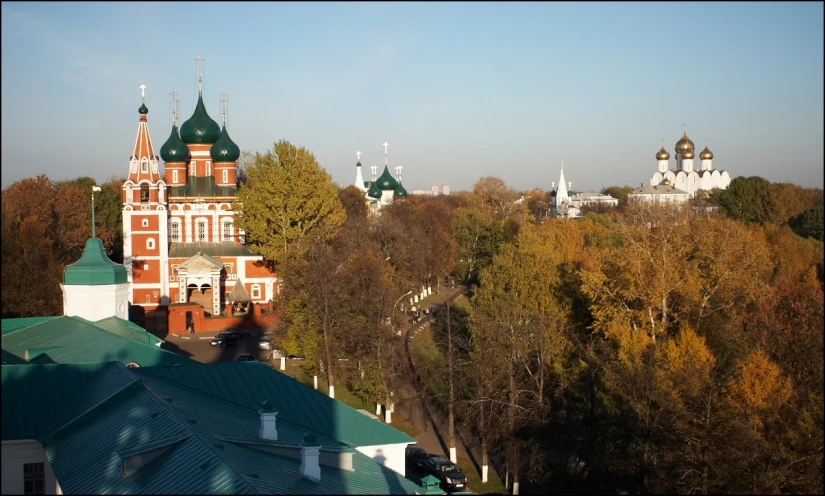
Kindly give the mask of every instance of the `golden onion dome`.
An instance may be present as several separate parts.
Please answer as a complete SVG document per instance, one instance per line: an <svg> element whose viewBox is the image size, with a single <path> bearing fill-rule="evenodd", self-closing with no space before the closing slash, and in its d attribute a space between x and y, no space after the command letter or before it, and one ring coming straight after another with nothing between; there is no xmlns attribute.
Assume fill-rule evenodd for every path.
<svg viewBox="0 0 825 496"><path fill-rule="evenodd" d="M669 154L665 149L663 145L656 155L656 159L659 160L669 160Z"/></svg>
<svg viewBox="0 0 825 496"><path fill-rule="evenodd" d="M661 184L667 186L669 186L671 183L669 179L665 177Z"/></svg>
<svg viewBox="0 0 825 496"><path fill-rule="evenodd" d="M703 160L709 160L713 159L713 153L708 149L707 144L704 149L700 154L700 159Z"/></svg>
<svg viewBox="0 0 825 496"><path fill-rule="evenodd" d="M676 143L675 148L675 153L681 154L682 158L693 158L695 149L694 143L687 137L686 132L684 132L682 138Z"/></svg>

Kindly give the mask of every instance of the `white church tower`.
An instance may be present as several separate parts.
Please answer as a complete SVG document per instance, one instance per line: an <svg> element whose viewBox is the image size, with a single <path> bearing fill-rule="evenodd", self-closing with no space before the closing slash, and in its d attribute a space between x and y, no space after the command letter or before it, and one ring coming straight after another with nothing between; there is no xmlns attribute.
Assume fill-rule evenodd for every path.
<svg viewBox="0 0 825 496"><path fill-rule="evenodd" d="M563 160L561 163L559 186L556 192L555 200L555 204L557 208L569 203L569 197L568 188L565 182L564 172L563 165Z"/></svg>
<svg viewBox="0 0 825 496"><path fill-rule="evenodd" d="M356 176L354 185L360 190L366 193L368 189L365 185L365 181L363 179L360 159L361 153L359 150L356 154L357 158L356 171Z"/></svg>
<svg viewBox="0 0 825 496"><path fill-rule="evenodd" d="M106 254L101 240L95 236L94 217L94 191L100 191L100 187L94 186L92 194L92 237L87 240L81 258L73 264L67 266L64 271L64 280L61 286L63 292L64 316L77 316L91 321L95 321L114 316L128 321L129 299L129 285L125 266L111 261Z"/></svg>

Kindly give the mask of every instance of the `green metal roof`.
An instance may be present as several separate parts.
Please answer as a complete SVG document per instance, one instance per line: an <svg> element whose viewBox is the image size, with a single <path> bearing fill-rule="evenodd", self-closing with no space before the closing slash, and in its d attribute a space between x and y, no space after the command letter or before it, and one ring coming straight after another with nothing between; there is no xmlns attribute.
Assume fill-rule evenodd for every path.
<svg viewBox="0 0 825 496"><path fill-rule="evenodd" d="M394 194L396 196L402 197L406 197L408 195L407 191L403 187L400 181L398 181L397 186L395 189Z"/></svg>
<svg viewBox="0 0 825 496"><path fill-rule="evenodd" d="M108 318L93 322L93 324L111 333L134 340L135 341L157 346L166 342L134 323L114 316Z"/></svg>
<svg viewBox="0 0 825 496"><path fill-rule="evenodd" d="M34 317L18 318L4 319L0 320L0 329L2 329L2 333L5 334L9 332L13 332L20 329L41 323L46 321L55 319L61 316L50 316L48 317Z"/></svg>
<svg viewBox="0 0 825 496"><path fill-rule="evenodd" d="M3 336L2 349L20 358L25 358L26 350L37 353L36 359L37 363L77 363L118 361L124 364L135 362L141 366L150 366L168 364L188 364L195 363L187 358L147 343L151 338L138 338L130 332L128 337L106 329L78 317L63 316L20 329ZM108 326L112 324L103 323Z"/></svg>
<svg viewBox="0 0 825 496"><path fill-rule="evenodd" d="M179 135L177 126L173 125L169 138L167 140L162 146L160 150L160 157L166 162L185 162L190 156L190 152L186 144L181 139Z"/></svg>
<svg viewBox="0 0 825 496"><path fill-rule="evenodd" d="M299 459L266 451L267 445L292 446L297 455L306 430L278 416L278 443L259 439L260 418L256 408L249 408L225 401L221 392L204 392L138 369L128 369L117 363L104 364L3 366L2 401L3 440L36 439L43 444L51 466L64 494L180 494L184 493L275 494L412 494L422 491L420 487L361 453L343 446L340 441L313 430L322 450L350 452L353 471L322 465L320 482L301 477ZM135 467L136 471L127 477L123 472L123 461L147 453L161 453L158 457ZM244 376L232 373L223 385L237 389L243 387ZM264 365L230 364L239 370L268 369ZM187 367L157 367L161 370L183 369ZM194 366L209 369L215 364ZM370 420L371 427L382 424Z"/></svg>
<svg viewBox="0 0 825 496"><path fill-rule="evenodd" d="M384 190L395 190L397 186L397 182L392 176L389 172L388 168L385 164L385 168L383 172L376 181L379 189Z"/></svg>
<svg viewBox="0 0 825 496"><path fill-rule="evenodd" d="M225 126L223 126L221 133L218 139L210 149L210 155L215 162L233 162L237 161L241 153L240 148L233 142L229 136Z"/></svg>
<svg viewBox="0 0 825 496"><path fill-rule="evenodd" d="M220 135L221 130L219 125L207 114L201 93L199 96L194 113L188 120L183 123L180 130L181 138L186 144L210 144L215 143Z"/></svg>
<svg viewBox="0 0 825 496"><path fill-rule="evenodd" d="M145 104L143 102L138 111L138 113L143 115L148 114L148 109Z"/></svg>
<svg viewBox="0 0 825 496"><path fill-rule="evenodd" d="M187 176L186 183L180 186L173 186L169 188L169 198L201 198L224 197L237 197L237 189L233 186L227 186L217 185L214 176L199 177L195 176Z"/></svg>
<svg viewBox="0 0 825 496"><path fill-rule="evenodd" d="M203 367L181 367L177 368L157 367L137 369L139 374L144 376L149 374L218 396L228 402L256 410L263 399L268 399L280 413L278 418L321 434L329 436L355 447L397 443L415 443L414 439L388 425L370 419L350 407L319 392L282 373L262 364L230 363L218 363Z"/></svg>
<svg viewBox="0 0 825 496"><path fill-rule="evenodd" d="M64 285L103 285L127 283L127 275L125 267L110 260L106 254L102 242L96 237L87 239L81 258L76 262L67 266L64 271Z"/></svg>
<svg viewBox="0 0 825 496"><path fill-rule="evenodd" d="M381 197L381 190L378 186L378 182L371 182L368 189L367 194L369 197L377 199Z"/></svg>
<svg viewBox="0 0 825 496"><path fill-rule="evenodd" d="M217 257L224 256L228 257L237 256L247 256L251 257L258 256L250 251L245 245L228 242L200 242L196 243L171 243L169 251L169 258L188 258L200 252L208 254L212 257Z"/></svg>

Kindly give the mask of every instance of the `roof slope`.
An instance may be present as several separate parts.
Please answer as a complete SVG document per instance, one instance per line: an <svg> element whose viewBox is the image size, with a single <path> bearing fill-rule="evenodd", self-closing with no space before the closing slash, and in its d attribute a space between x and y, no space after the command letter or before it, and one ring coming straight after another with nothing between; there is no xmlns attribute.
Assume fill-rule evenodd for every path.
<svg viewBox="0 0 825 496"><path fill-rule="evenodd" d="M114 316L93 322L94 325L114 334L139 342L157 346L163 343L164 341L136 324L135 323Z"/></svg>
<svg viewBox="0 0 825 496"><path fill-rule="evenodd" d="M414 439L388 425L374 421L348 406L321 393L288 376L259 363L217 363L204 367L154 367L137 369L138 374L143 376L150 375L168 380L215 396L233 404L256 410L263 400L267 399L279 413L278 419L287 421L293 424L339 440L354 447L399 443L415 443Z"/></svg>
<svg viewBox="0 0 825 496"><path fill-rule="evenodd" d="M230 293L226 299L226 301L231 302L250 302L251 299L248 293L245 289L244 285L241 279L238 279L232 289Z"/></svg>
<svg viewBox="0 0 825 496"><path fill-rule="evenodd" d="M27 327L58 318L61 316L49 316L47 317L34 317L18 318L4 319L0 320L0 327L2 330L2 334L15 331Z"/></svg>
<svg viewBox="0 0 825 496"><path fill-rule="evenodd" d="M26 350L38 352L32 354L37 363L77 363L119 361L125 364L134 362L142 366L150 366L168 364L185 364L194 362L187 358L146 343L114 333L84 319L76 317L62 316L4 334L1 349L20 358L26 359Z"/></svg>
<svg viewBox="0 0 825 496"><path fill-rule="evenodd" d="M117 363L104 364L3 366L3 440L31 438L40 440L64 494L82 493L157 494L169 493L290 494L413 494L422 488L331 437L321 434L316 436L324 451L342 451L351 453L353 471L322 465L320 482L301 477L299 459L274 453L257 447L277 445L298 456L305 429L278 418L278 443L259 439L260 418L257 410L230 403L214 396L137 369L128 369ZM262 365L237 364L248 369L267 369ZM127 476L123 472L127 459L134 472ZM27 424L12 425L26 415L31 419ZM237 388L244 377L231 374ZM23 391L30 391L28 401L19 401ZM215 365L197 365L205 369Z"/></svg>

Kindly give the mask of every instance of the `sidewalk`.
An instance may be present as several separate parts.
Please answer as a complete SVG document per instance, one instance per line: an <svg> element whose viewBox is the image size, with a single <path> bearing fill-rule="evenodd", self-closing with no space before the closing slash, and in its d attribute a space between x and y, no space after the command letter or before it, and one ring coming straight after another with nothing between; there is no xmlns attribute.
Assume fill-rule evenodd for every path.
<svg viewBox="0 0 825 496"><path fill-rule="evenodd" d="M457 285L453 288L444 288L432 300L428 299L424 304L432 306L434 312L422 317L420 322L409 327L404 334L406 357L408 361L410 373L399 385L395 392L397 397L396 411L408 419L420 432L416 437L417 444L429 453L449 458L448 433L448 419L446 413L442 413L427 395L416 372L409 350L409 341L420 332L429 332L433 321L433 313L447 301L455 298L467 291L467 287ZM456 454L458 459L464 459L472 462L477 472L481 473L481 452L478 440L467 434L458 421L455 426L456 442ZM493 468L489 466L491 473Z"/></svg>

